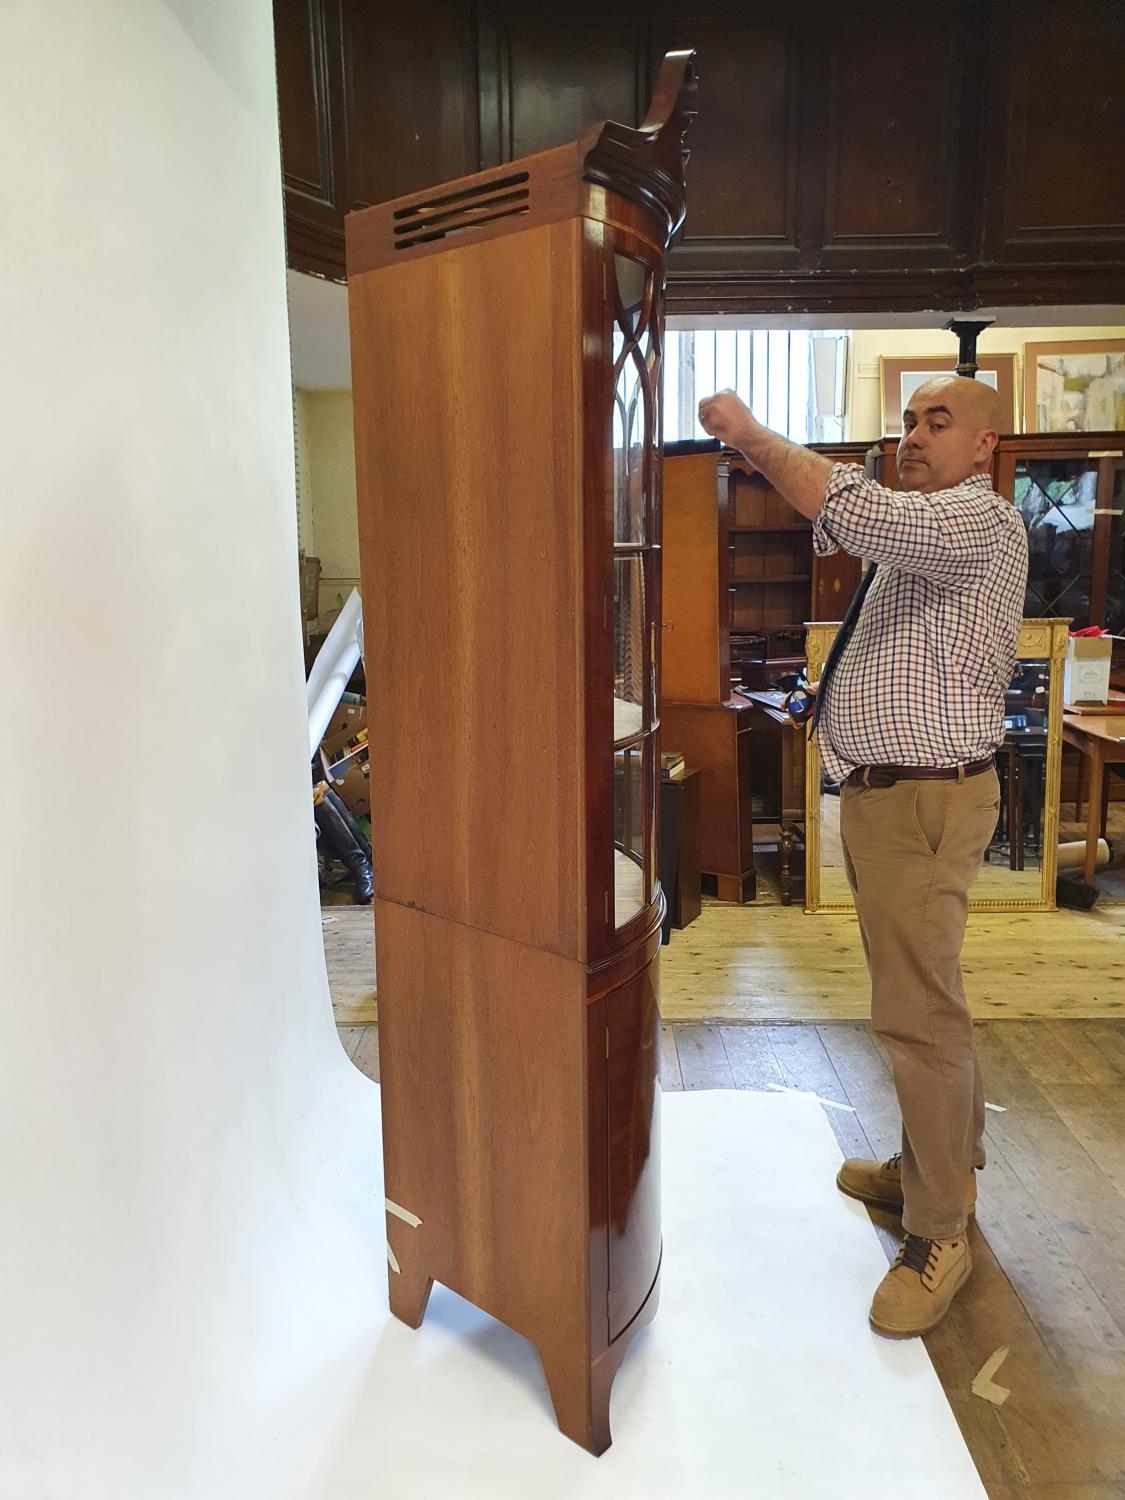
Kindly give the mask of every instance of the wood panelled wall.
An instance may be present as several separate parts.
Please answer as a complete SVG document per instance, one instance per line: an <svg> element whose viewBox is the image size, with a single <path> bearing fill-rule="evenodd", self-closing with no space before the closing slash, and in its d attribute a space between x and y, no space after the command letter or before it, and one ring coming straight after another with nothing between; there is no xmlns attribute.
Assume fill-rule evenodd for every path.
<svg viewBox="0 0 1125 1500"><path fill-rule="evenodd" d="M960 309L983 305L1120 302L1125 270L1125 4L1112 0L949 0L936 11L909 12L874 0L755 0L699 7L611 0L545 7L509 0L416 0L393 6L368 0L274 0L290 265L342 279L344 213L574 139L590 123L607 117L638 124L660 56L669 46L693 46L700 56L699 115L690 135L689 214L684 238L671 257L670 310L683 312Z"/></svg>

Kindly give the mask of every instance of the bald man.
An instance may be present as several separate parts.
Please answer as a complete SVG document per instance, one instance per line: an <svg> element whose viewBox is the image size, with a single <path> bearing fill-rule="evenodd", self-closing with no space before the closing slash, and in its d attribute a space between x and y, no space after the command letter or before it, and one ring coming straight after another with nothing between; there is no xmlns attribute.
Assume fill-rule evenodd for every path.
<svg viewBox="0 0 1125 1500"><path fill-rule="evenodd" d="M869 1319L878 1333L899 1338L923 1334L936 1326L972 1270L966 1223L976 1201L976 1171L984 1166L984 1098L960 967L969 889L995 829L1000 799L993 754L1002 742L1005 692L1012 678L1027 575L1027 543L1016 509L992 491L989 470L1001 418L998 394L973 380L947 376L919 387L905 412L897 459L902 491L886 490L853 467L832 463L762 427L733 391L724 391L699 403L703 429L736 449L812 524L817 555L843 550L873 562L819 682L814 723L826 776L841 785L841 834L871 981L873 1028L889 1055L902 1119L901 1151L883 1163L861 1159L845 1161L837 1180L843 1193L902 1213L905 1238L893 1266L875 1292Z"/></svg>

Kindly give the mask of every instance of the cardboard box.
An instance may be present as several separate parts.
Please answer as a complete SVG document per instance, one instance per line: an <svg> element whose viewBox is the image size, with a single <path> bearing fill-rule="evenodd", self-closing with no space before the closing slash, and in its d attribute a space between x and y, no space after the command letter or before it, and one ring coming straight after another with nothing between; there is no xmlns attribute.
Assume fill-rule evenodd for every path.
<svg viewBox="0 0 1125 1500"><path fill-rule="evenodd" d="M366 708L364 704L341 703L335 711L319 748L319 756L324 775L355 817L366 816L370 813L368 748L365 742L343 759L340 753L355 740L357 734L366 727Z"/></svg>
<svg viewBox="0 0 1125 1500"><path fill-rule="evenodd" d="M1063 696L1065 704L1088 703L1107 703L1113 642L1109 637L1078 637L1069 638L1064 670Z"/></svg>
<svg viewBox="0 0 1125 1500"><path fill-rule="evenodd" d="M362 703L352 704L342 702L336 708L321 741L321 746L330 760L355 738L359 731L366 727L366 705Z"/></svg>
<svg viewBox="0 0 1125 1500"><path fill-rule="evenodd" d="M363 747L361 751L330 767L324 762L326 778L355 818L370 815L369 768L367 749Z"/></svg>

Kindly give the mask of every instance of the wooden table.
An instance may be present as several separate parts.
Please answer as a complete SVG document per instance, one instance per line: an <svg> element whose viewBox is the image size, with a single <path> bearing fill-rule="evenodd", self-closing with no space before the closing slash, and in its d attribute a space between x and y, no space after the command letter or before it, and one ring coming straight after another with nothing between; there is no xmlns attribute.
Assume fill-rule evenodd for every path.
<svg viewBox="0 0 1125 1500"><path fill-rule="evenodd" d="M1089 779L1086 846L1083 877L1087 884L1092 883L1095 871L1098 840L1103 831L1105 774L1105 765L1125 763L1125 717L1119 714L1099 715L1066 713L1063 722L1063 740L1089 759Z"/></svg>
<svg viewBox="0 0 1125 1500"><path fill-rule="evenodd" d="M778 821L779 884L782 905L788 906L792 899L792 857L805 824L805 762L806 728L793 723L782 705L786 695L774 689L744 693L755 705L752 750L755 778L754 786L767 808L766 815L753 821Z"/></svg>

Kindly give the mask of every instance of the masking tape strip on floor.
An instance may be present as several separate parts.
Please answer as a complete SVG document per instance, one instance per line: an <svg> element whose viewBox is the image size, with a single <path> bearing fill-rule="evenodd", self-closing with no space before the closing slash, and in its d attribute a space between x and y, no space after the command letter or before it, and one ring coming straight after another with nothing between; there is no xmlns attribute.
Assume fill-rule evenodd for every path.
<svg viewBox="0 0 1125 1500"><path fill-rule="evenodd" d="M773 1083L767 1086L771 1091L788 1093L800 1097L813 1099L825 1107L855 1114L855 1108L849 1105L821 1097L814 1092L802 1090L783 1085Z"/></svg>
<svg viewBox="0 0 1125 1500"><path fill-rule="evenodd" d="M1009 1353L1009 1346L1002 1346L991 1355L972 1382L971 1387L973 1394L998 1406L1003 1404L1011 1393L1009 1389L996 1385L992 1378Z"/></svg>

